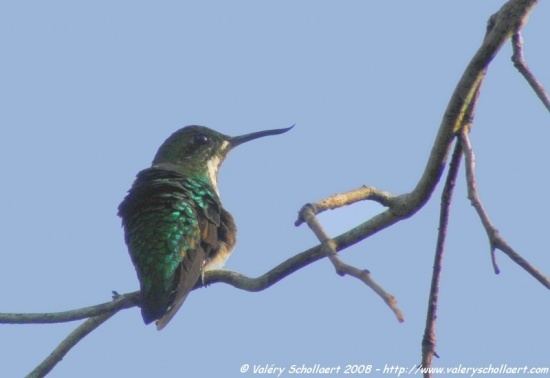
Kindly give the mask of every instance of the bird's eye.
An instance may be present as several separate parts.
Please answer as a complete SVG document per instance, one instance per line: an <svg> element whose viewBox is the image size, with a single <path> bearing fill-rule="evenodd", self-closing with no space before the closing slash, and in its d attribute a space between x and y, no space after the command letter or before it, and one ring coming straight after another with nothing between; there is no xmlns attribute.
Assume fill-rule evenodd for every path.
<svg viewBox="0 0 550 378"><path fill-rule="evenodd" d="M198 145L203 145L208 143L209 141L209 137L203 134L199 134L194 136L193 137L193 144Z"/></svg>

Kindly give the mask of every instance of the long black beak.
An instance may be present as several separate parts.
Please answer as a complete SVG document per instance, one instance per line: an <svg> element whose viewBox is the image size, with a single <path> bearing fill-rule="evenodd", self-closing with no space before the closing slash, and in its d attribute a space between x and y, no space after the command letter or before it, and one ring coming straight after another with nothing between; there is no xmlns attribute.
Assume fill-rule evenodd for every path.
<svg viewBox="0 0 550 378"><path fill-rule="evenodd" d="M243 143L259 138L267 136L280 134L284 133L288 131L294 127L294 125L290 126L290 127L286 128L267 130L256 132L230 138L229 143L230 141L230 147L233 148Z"/></svg>

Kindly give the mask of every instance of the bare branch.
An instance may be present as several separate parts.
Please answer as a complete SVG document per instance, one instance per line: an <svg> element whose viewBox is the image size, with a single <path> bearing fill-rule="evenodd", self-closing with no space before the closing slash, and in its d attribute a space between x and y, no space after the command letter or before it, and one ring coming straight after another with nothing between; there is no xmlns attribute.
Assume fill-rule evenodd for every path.
<svg viewBox="0 0 550 378"><path fill-rule="evenodd" d="M38 378L43 377L51 371L59 361L60 362L70 349L91 332L98 327L118 311L119 310L112 310L102 314L102 315L91 317L79 326L64 339L45 360L42 361L32 372L27 375L27 378Z"/></svg>
<svg viewBox="0 0 550 378"><path fill-rule="evenodd" d="M466 160L466 170L468 189L468 197L479 216L489 239L491 254L494 254L495 249L499 249L546 287L550 290L550 280L541 272L523 258L501 237L498 231L493 225L480 199L477 188L477 184L475 176L475 157L468 134L465 130L461 135L463 149ZM499 273L494 256L492 256L493 265L495 268L495 273Z"/></svg>
<svg viewBox="0 0 550 378"><path fill-rule="evenodd" d="M66 322L84 319L104 314L110 312L115 312L138 305L140 297L139 291L115 296L112 301L101 304L63 312L43 313L0 313L0 324L42 324Z"/></svg>
<svg viewBox="0 0 550 378"><path fill-rule="evenodd" d="M433 356L439 357L435 350L436 340L435 330L437 315L437 309L439 294L439 285L444 251L444 247L447 231L450 206L463 152L461 139L457 138L452 158L449 166L449 170L441 198L439 227L434 260L430 292L429 296L425 330L422 342L422 367L430 367L432 364ZM469 132L472 126L482 81L480 79L476 85L470 102L466 108L460 129L464 132ZM431 378L431 373L427 370L423 375L426 378ZM489 33L493 25L487 28L487 33Z"/></svg>
<svg viewBox="0 0 550 378"><path fill-rule="evenodd" d="M391 207L394 203L396 197L390 193L378 189L370 186L362 186L360 188L350 191L333 195L316 203L308 204L313 210L316 215L327 210L331 210L365 200L372 200L379 203L384 206ZM297 226L301 225L305 220L300 216L294 224Z"/></svg>
<svg viewBox="0 0 550 378"><path fill-rule="evenodd" d="M414 191L406 196L412 199L409 203L414 208L426 202L433 191L433 186L439 179L447 162L447 158L454 135L464 124L464 117L471 102L484 77L486 69L502 46L527 16L537 2L536 0L511 0L504 4L496 14L491 17L489 29L480 47L469 63L457 85L447 107L426 167ZM411 210L410 215L415 212Z"/></svg>
<svg viewBox="0 0 550 378"><path fill-rule="evenodd" d="M431 284L425 330L422 342L422 367L431 367L433 356L439 357L435 350L436 340L435 329L437 314L437 309L439 294L439 286L445 242L448 224L450 206L462 155L462 149L460 140L457 140L452 158L449 166L450 166L445 185L443 190L441 199L440 216L438 235L434 260ZM427 371L423 377L428 378L432 375Z"/></svg>
<svg viewBox="0 0 550 378"><path fill-rule="evenodd" d="M547 93L545 91L543 86L536 78L529 68L524 58L523 51L523 39L521 33L519 29L513 34L512 38L513 54L511 59L515 66L518 70L524 77L547 109L550 112L550 100Z"/></svg>
<svg viewBox="0 0 550 378"><path fill-rule="evenodd" d="M335 243L327 234L316 218L314 210L312 206L308 204L299 211L299 219L303 219L314 233L322 244L325 249L325 253L334 266L337 274L341 276L349 275L360 280L368 286L380 296L395 314L399 322L403 322L404 318L402 312L397 306L397 302L394 296L388 293L378 284L373 280L368 270L362 270L345 263L338 258Z"/></svg>
<svg viewBox="0 0 550 378"><path fill-rule="evenodd" d="M447 155L456 132L469 122L472 112L472 104L476 103L478 92L487 67L502 46L536 3L536 0L513 0L506 3L490 20L490 26L483 42L466 69L453 94L444 115L424 172L414 190L410 193L397 196L369 187L346 193L349 197L345 200L337 195L314 205L314 211L318 205L320 211L337 207L340 203L348 204L364 199L376 200L389 208L385 211L333 239L337 251L344 249L412 215L421 208L431 195L440 178L447 161ZM318 245L292 257L258 278L249 278L234 272L218 271L206 272L205 283L224 282L244 290L253 291L260 291L272 285L281 279L325 256L323 249ZM305 220L299 218L297 225Z"/></svg>

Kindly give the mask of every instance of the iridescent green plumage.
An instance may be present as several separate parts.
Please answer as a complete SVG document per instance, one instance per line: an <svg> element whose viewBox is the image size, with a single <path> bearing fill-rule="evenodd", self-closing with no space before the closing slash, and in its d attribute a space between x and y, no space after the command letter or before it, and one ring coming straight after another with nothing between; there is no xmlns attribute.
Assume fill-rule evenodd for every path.
<svg viewBox="0 0 550 378"><path fill-rule="evenodd" d="M190 126L179 130L167 139L159 149L151 167L140 172L128 194L119 207L119 214L122 218L127 246L138 276L142 293L141 306L143 319L147 324L157 319L157 326L160 330L170 321L198 280L205 268L222 266L234 246L236 230L232 217L221 205L217 188L217 170L231 148L242 143L262 136L282 133L289 129L271 130L232 138L200 126Z"/></svg>
<svg viewBox="0 0 550 378"><path fill-rule="evenodd" d="M186 273L198 276L203 262L193 264L192 257L200 257L204 260L208 246L201 245L201 225L204 229L208 221L207 213L213 219L213 226L219 226L219 215L221 206L218 197L205 178L186 177L176 172L154 168L150 168L140 172L129 194L120 207L120 214L125 221L126 239L132 259L140 277L143 299L142 312L146 322L156 320L164 314L174 298L181 269L184 269Z"/></svg>

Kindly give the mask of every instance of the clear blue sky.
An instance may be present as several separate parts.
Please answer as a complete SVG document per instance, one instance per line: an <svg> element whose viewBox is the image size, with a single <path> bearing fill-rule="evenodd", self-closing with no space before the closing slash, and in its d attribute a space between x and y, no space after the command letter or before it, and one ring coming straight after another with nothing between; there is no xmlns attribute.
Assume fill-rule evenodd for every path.
<svg viewBox="0 0 550 378"><path fill-rule="evenodd" d="M124 244L116 209L137 172L149 165L158 146L173 131L187 124L202 124L231 135L298 124L290 133L242 146L227 158L219 178L222 201L235 217L239 229L238 245L226 268L256 277L289 257L317 243L309 229L292 226L299 208L305 203L368 183L398 194L412 189L420 176L450 94L482 38L487 19L504 1L280 1L187 1L3 2L0 6L0 162L3 178L0 187L0 312L36 312L65 310L109 301L112 289L121 293L137 290L138 283ZM248 293L220 283L192 293L172 323L162 333L143 325L138 309L123 310L75 347L52 373L51 377L247 377L239 372L240 364L320 364L328 366L362 363L383 367L385 363L411 366L419 361L438 217L440 187L425 208L413 217L343 252L343 260L370 269L377 281L396 296L407 320L400 325L379 298L355 279L337 277L328 261L319 261L260 293ZM486 236L466 197L462 170L453 207L442 279L437 336L438 366L499 364L549 366L548 352L550 303L547 290L501 253L497 254L502 272L498 277L492 273ZM492 65L482 91L472 140L477 152L480 191L492 219L513 246L543 271L550 274L548 147L550 136L548 113L510 63L507 45ZM77 324L0 326L0 377L19 377L31 371ZM550 56L548 48L550 4L541 0L525 30L526 57L540 80L550 86ZM379 206L368 203L321 216L333 236L380 211Z"/></svg>

